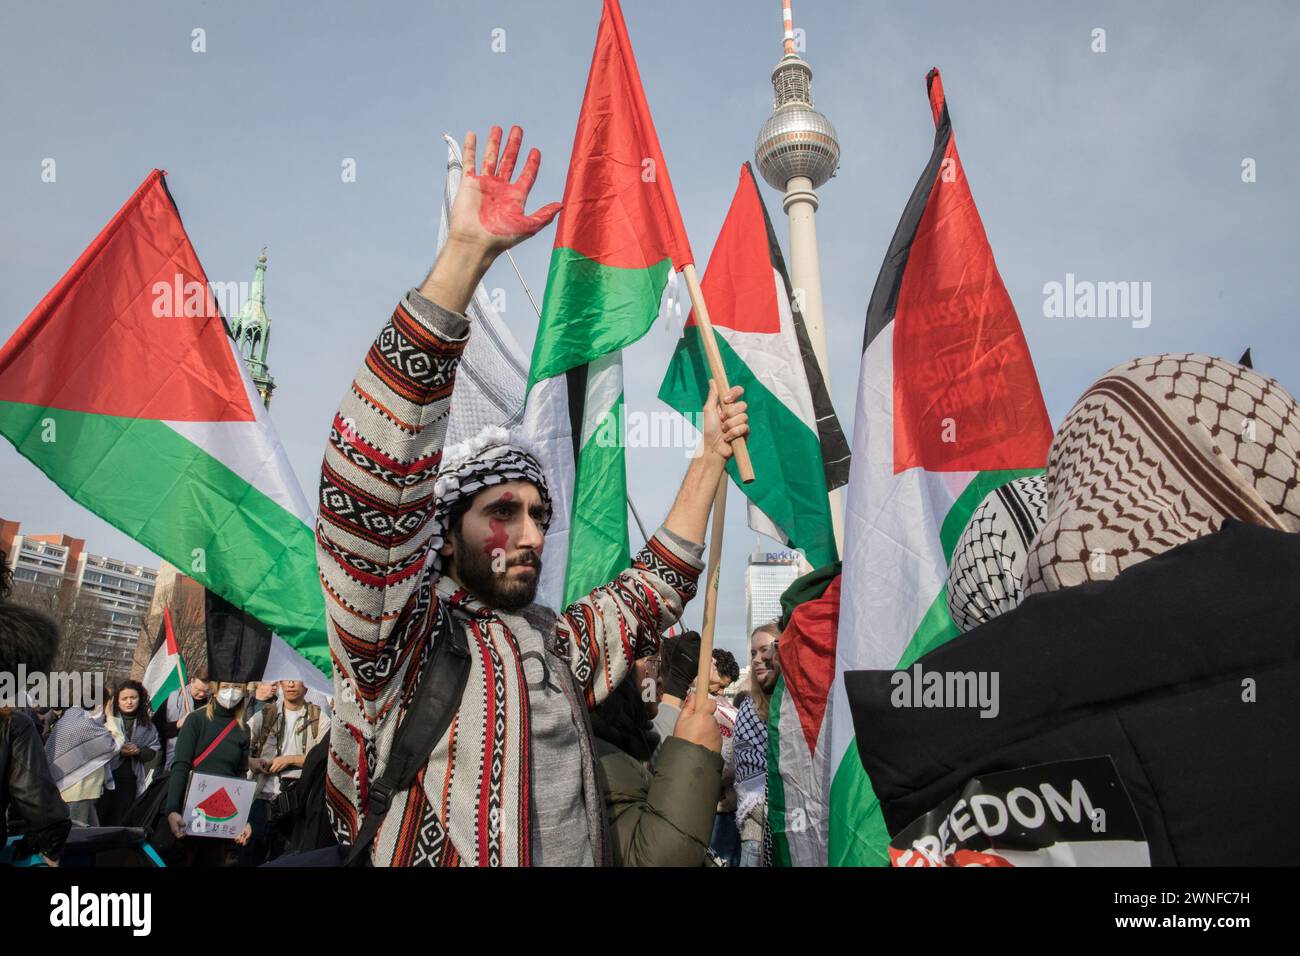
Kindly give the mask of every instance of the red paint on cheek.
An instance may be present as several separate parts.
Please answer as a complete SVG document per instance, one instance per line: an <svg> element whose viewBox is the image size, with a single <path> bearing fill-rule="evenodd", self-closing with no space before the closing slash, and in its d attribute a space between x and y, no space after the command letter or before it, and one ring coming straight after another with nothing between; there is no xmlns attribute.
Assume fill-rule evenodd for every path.
<svg viewBox="0 0 1300 956"><path fill-rule="evenodd" d="M508 536L505 526L505 522L501 519L494 518L489 520L492 533L485 543L483 549L489 557L493 557L499 552L503 552L508 542Z"/></svg>

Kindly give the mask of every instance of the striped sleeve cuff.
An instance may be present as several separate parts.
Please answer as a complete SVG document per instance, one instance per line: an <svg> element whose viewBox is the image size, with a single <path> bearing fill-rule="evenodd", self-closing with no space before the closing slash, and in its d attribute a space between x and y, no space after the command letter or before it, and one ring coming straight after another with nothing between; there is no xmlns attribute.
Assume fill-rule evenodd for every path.
<svg viewBox="0 0 1300 956"><path fill-rule="evenodd" d="M654 574L678 592L683 601L689 600L696 594L698 578L705 567L699 556L703 553L703 546L688 541L661 527L651 538L633 562L633 566Z"/></svg>
<svg viewBox="0 0 1300 956"><path fill-rule="evenodd" d="M705 546L691 541L678 535L665 527L661 526L656 533L655 537L663 539L674 546L675 551L682 556L690 559L699 564L701 569L703 569L702 559L704 554Z"/></svg>
<svg viewBox="0 0 1300 956"><path fill-rule="evenodd" d="M468 338L470 327L469 321L463 314L451 311L435 303L422 295L416 288L412 287L408 292L404 301L407 310L420 324L443 340L450 342L463 342Z"/></svg>

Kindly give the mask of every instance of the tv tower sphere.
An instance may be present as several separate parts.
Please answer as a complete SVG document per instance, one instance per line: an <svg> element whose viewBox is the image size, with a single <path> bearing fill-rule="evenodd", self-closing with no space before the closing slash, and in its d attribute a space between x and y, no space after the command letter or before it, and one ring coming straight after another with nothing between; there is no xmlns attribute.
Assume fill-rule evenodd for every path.
<svg viewBox="0 0 1300 956"><path fill-rule="evenodd" d="M773 188L785 191L790 180L796 177L808 177L812 189L818 189L833 175L839 164L840 148L834 127L826 117L813 108L811 93L812 68L795 53L786 53L773 71L771 79L775 94L774 111L761 128L755 145L755 157L760 173Z"/></svg>

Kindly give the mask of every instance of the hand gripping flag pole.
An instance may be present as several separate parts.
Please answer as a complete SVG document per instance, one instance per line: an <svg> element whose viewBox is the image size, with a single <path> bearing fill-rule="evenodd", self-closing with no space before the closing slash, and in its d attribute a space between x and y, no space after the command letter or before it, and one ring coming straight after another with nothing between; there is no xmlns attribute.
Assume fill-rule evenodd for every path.
<svg viewBox="0 0 1300 956"><path fill-rule="evenodd" d="M686 263L682 270L695 317L701 329L701 342L704 347L711 375L717 385L720 407L722 398L730 389L725 370L696 271L693 263ZM732 445L742 483L748 484L754 481L754 474L746 442L743 438L737 438Z"/></svg>

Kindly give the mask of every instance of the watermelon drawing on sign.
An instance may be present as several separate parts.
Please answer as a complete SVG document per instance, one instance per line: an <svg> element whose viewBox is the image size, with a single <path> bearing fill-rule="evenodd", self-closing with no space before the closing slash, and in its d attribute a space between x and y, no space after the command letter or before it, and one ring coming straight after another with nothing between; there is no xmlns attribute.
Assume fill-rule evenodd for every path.
<svg viewBox="0 0 1300 956"><path fill-rule="evenodd" d="M208 821L217 823L231 821L237 814L237 808L224 787L220 787L211 795L197 805L196 809L202 812Z"/></svg>

